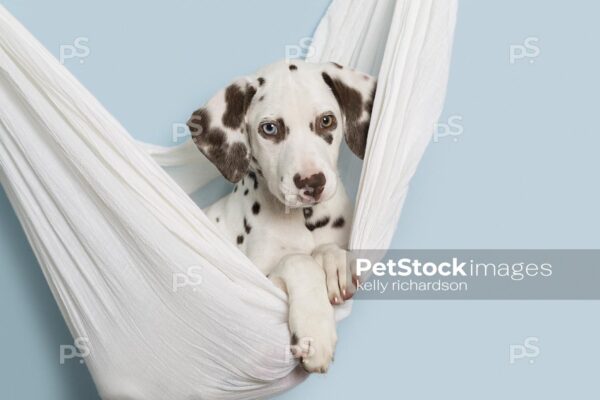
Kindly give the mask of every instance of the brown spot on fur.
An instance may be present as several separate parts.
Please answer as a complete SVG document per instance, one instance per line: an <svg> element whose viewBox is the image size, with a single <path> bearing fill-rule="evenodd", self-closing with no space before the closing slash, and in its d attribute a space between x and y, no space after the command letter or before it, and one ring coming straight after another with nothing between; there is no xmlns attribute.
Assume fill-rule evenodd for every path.
<svg viewBox="0 0 600 400"><path fill-rule="evenodd" d="M239 180L242 175L247 171L249 165L247 145L238 142L229 146L229 151L223 156L223 160L219 162L219 164L225 166L219 169L223 172L225 177L230 177L230 180L235 181Z"/></svg>
<svg viewBox="0 0 600 400"><path fill-rule="evenodd" d="M364 103L364 110L371 115L373 106L374 99L376 92L376 84L372 89L370 95L370 96Z"/></svg>
<svg viewBox="0 0 600 400"><path fill-rule="evenodd" d="M279 118L275 121L271 121L271 123L275 124L277 128L277 133L273 135L269 135L264 133L260 125L259 125L258 129L258 133L264 138L272 141L277 144L284 140L289 133L289 128L286 127L285 122L282 118Z"/></svg>
<svg viewBox="0 0 600 400"><path fill-rule="evenodd" d="M345 137L349 147L361 160L364 156L366 146L369 120L364 121L360 121L364 109L368 107L367 103L372 103L372 99L367 99L366 104L363 101L361 93L357 90L347 85L339 79L333 78L324 71L322 75L325 82L331 89L345 117Z"/></svg>
<svg viewBox="0 0 600 400"><path fill-rule="evenodd" d="M193 117L189 120L188 125L189 129L192 134L195 133L196 133L200 130L201 122L199 118L193 118Z"/></svg>
<svg viewBox="0 0 600 400"><path fill-rule="evenodd" d="M192 138L194 138L195 134L202 134L204 130L208 128L209 122L209 118L208 114L205 109L202 108L195 111L187 122L189 129L192 134Z"/></svg>
<svg viewBox="0 0 600 400"><path fill-rule="evenodd" d="M241 88L237 84L233 84L228 86L225 93L226 110L222 117L222 121L225 126L232 129L238 129L242 124L246 110L256 91L253 87L248 85L245 89Z"/></svg>
<svg viewBox="0 0 600 400"><path fill-rule="evenodd" d="M225 178L234 183L240 180L247 171L249 164L249 156L247 146L241 142L236 142L230 145L226 139L226 132L222 129L218 127L211 127L211 119L207 110L203 108L193 113L188 124L192 133L192 138L198 148L219 170L223 174Z"/></svg>
<svg viewBox="0 0 600 400"><path fill-rule="evenodd" d="M311 189L303 192L305 193L309 192L315 199L319 198L325 187L326 179L325 175L321 172L310 176L306 178L301 178L300 174L296 173L293 178L293 182L298 189Z"/></svg>
<svg viewBox="0 0 600 400"><path fill-rule="evenodd" d="M332 132L337 128L337 120L333 114L329 113L325 113L318 116L315 121L316 134L325 140L328 144L332 144L333 138ZM330 125L326 127L323 126L322 121L325 116L330 116L332 120Z"/></svg>
<svg viewBox="0 0 600 400"><path fill-rule="evenodd" d="M361 116L363 103L362 102L362 96L360 92L353 88L352 88L339 79L333 78L327 73L323 72L322 76L326 83L331 89L347 119L358 120Z"/></svg>

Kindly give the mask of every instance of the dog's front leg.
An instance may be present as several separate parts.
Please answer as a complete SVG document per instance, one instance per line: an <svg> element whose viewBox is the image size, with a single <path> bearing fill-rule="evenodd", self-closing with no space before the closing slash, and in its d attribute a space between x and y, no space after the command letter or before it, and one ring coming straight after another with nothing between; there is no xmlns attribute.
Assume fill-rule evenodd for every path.
<svg viewBox="0 0 600 400"><path fill-rule="evenodd" d="M343 249L335 243L330 243L319 246L315 249L312 254L317 263L321 265L326 276L326 283L328 296L331 303L335 305L341 304L352 297L356 290L356 281L355 272L352 268L352 262L350 261L349 252Z"/></svg>
<svg viewBox="0 0 600 400"><path fill-rule="evenodd" d="M292 254L284 257L270 275L273 282L287 292L289 303L289 325L292 338L292 352L296 357L301 358L301 365L309 372L326 372L332 359L337 339L333 309L328 299L323 268L310 255L300 254Z"/></svg>

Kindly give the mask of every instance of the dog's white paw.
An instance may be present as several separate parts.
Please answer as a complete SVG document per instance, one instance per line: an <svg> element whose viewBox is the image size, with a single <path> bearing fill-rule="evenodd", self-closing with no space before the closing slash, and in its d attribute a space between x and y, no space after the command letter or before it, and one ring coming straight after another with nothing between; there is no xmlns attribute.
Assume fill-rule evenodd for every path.
<svg viewBox="0 0 600 400"><path fill-rule="evenodd" d="M326 244L319 247L313 251L312 255L317 262L321 265L324 270L326 277L326 283L328 295L330 302L335 305L341 304L352 297L356 291L355 280L350 262L349 261L348 252L335 244Z"/></svg>
<svg viewBox="0 0 600 400"><path fill-rule="evenodd" d="M333 358L337 337L333 308L328 304L324 304L329 308L319 310L315 309L316 304L299 304L290 305L290 318L289 322L292 339L291 351L294 357L299 358L302 367L308 372L326 373Z"/></svg>

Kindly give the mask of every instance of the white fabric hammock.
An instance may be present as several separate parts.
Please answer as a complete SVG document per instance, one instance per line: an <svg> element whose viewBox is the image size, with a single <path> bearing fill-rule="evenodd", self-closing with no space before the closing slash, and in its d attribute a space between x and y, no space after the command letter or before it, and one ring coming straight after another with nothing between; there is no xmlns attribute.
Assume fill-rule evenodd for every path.
<svg viewBox="0 0 600 400"><path fill-rule="evenodd" d="M215 169L189 144L170 149L138 144L84 87L4 9L0 7L0 178L73 336L87 340L91 353L84 359L103 399L254 399L273 395L300 383L306 376L289 355L286 298L234 245L228 243L183 190L193 191L216 176ZM379 76L366 156L362 171L350 248L386 249L395 230L409 182L424 151L442 107L447 80L456 11L455 0L334 0L316 31L313 44L316 50L311 60L333 60ZM186 274L192 266L202 273L200 286L173 291L173 274ZM171 178L160 166L178 166ZM338 319L348 314L348 307L336 310Z"/></svg>

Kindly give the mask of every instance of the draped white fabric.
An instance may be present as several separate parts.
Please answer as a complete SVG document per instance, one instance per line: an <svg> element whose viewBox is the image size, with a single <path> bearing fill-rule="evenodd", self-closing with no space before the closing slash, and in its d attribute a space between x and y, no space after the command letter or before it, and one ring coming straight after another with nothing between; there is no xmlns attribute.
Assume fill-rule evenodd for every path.
<svg viewBox="0 0 600 400"><path fill-rule="evenodd" d="M306 377L289 355L286 298L235 246L227 242L187 195L216 176L216 171L188 144L169 149L137 143L79 82L4 9L0 7L0 178L74 338L84 338L91 352L85 359L101 396L106 399L241 399L264 398L294 386ZM411 178L429 140L444 100L456 10L455 0L335 0L318 27L313 44L316 50L310 60L331 60L380 74L366 157L363 167L351 243L351 248L386 248L390 243ZM173 288L174 279L195 280L193 285ZM349 313L348 307L336 311L339 319ZM170 176L159 165L169 167Z"/></svg>

